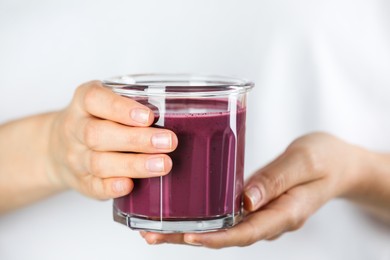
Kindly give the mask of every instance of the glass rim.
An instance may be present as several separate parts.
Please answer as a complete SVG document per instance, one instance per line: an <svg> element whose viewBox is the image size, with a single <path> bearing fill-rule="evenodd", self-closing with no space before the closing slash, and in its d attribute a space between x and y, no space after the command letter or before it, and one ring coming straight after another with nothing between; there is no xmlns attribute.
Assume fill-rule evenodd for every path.
<svg viewBox="0 0 390 260"><path fill-rule="evenodd" d="M143 97L155 96L168 97L205 97L228 96L234 94L241 94L250 91L254 86L254 82L244 79L226 76L183 73L151 73L147 74L129 74L121 76L112 77L102 81L103 85L111 89L116 93L126 96Z"/></svg>

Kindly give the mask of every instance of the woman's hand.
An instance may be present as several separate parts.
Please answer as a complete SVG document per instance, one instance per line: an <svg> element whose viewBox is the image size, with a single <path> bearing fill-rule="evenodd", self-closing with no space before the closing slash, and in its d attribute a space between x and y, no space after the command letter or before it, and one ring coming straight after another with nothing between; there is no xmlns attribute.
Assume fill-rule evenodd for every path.
<svg viewBox="0 0 390 260"><path fill-rule="evenodd" d="M98 199L106 199L124 196L132 190L133 185L132 178L147 178L165 175L171 170L172 162L169 156L165 154L174 150L178 143L176 135L172 131L149 127L154 121L153 112L147 107L131 99L114 94L111 90L104 87L98 80L84 84L78 88L70 105L64 110L56 114L50 132L48 173L52 183L61 188L72 188L90 197Z"/></svg>
<svg viewBox="0 0 390 260"><path fill-rule="evenodd" d="M149 244L170 243L184 243L214 248L219 248L233 246L247 246L261 240L271 240L276 238L288 231L299 229L312 214L328 201L336 197L360 198L369 188L364 175L372 170L373 155L365 150L346 143L330 135L321 133L314 133L300 138L293 142L280 156L265 167L257 171L246 183L244 193L244 206L247 212L243 221L231 229L215 232L199 234L177 234L167 235L148 232L140 233ZM389 187L377 185L378 192L382 195L376 197L376 201L390 201Z"/></svg>

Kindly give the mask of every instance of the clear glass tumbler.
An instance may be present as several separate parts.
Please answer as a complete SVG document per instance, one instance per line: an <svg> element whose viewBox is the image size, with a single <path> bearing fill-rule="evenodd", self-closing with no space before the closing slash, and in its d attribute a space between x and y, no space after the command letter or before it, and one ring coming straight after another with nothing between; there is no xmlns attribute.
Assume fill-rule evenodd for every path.
<svg viewBox="0 0 390 260"><path fill-rule="evenodd" d="M179 144L176 150L168 155L173 159L173 168L167 176L144 179L134 179L134 190L128 195L114 200L113 211L115 221L122 223L133 229L167 233L182 232L204 232L228 228L238 223L242 218L242 191L243 187L246 107L247 93L255 85L251 82L246 80L217 76L208 76L185 74L138 74L111 78L104 81L105 86L110 88L116 93L135 100L151 108L155 115L155 122L153 127L170 129L177 135Z"/></svg>

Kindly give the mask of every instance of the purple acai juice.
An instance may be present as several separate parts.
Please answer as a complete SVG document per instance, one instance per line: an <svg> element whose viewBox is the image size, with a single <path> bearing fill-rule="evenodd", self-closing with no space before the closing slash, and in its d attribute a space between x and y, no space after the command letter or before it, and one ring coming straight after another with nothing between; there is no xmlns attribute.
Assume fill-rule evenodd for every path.
<svg viewBox="0 0 390 260"><path fill-rule="evenodd" d="M241 107L239 103L234 102L230 104L227 100L209 99L166 99L165 104L165 113L158 116L163 118L161 127L172 130L177 135L179 142L177 149L169 154L173 161L173 169L167 176L145 179L134 179L134 190L127 196L114 200L114 207L123 214L153 220L187 220L210 219L231 215L239 215L241 211L241 196L243 184L245 135L245 122L246 112L245 107Z"/></svg>

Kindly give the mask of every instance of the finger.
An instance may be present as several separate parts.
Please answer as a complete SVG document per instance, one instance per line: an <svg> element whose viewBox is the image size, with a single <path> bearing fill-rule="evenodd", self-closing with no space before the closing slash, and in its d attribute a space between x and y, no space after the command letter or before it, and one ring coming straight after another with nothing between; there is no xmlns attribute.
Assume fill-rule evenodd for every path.
<svg viewBox="0 0 390 260"><path fill-rule="evenodd" d="M130 127L106 120L101 120L94 118L88 118L82 126L78 128L77 136L80 142L81 142L93 150L100 151L121 151L149 153L165 153L172 152L177 147L178 141L176 136L171 130L147 127Z"/></svg>
<svg viewBox="0 0 390 260"><path fill-rule="evenodd" d="M96 117L106 119L130 126L148 126L152 124L154 119L153 112L147 107L131 99L116 94L109 89L104 87L100 81L93 81L84 84L77 89L74 100L79 107L84 111Z"/></svg>
<svg viewBox="0 0 390 260"><path fill-rule="evenodd" d="M255 173L248 181L244 190L244 208L249 211L254 211L282 194L293 187L307 182L316 180L324 176L320 164L313 154L309 151L303 148L298 148L300 149L288 150L283 154L264 168Z"/></svg>
<svg viewBox="0 0 390 260"><path fill-rule="evenodd" d="M273 241L278 239L284 234L279 234L275 236L267 239L269 241Z"/></svg>
<svg viewBox="0 0 390 260"><path fill-rule="evenodd" d="M101 178L119 177L138 178L147 178L161 176L169 173L172 167L172 160L168 155L162 154L153 155L143 154L116 153L114 152L97 152L91 151L89 157L90 157L85 167L88 173Z"/></svg>
<svg viewBox="0 0 390 260"><path fill-rule="evenodd" d="M116 178L112 178L102 179L91 175L84 178L81 182L81 187L80 189L82 193L90 197L97 199L103 200L121 197L126 195L130 193L134 185L131 179L122 177Z"/></svg>
<svg viewBox="0 0 390 260"><path fill-rule="evenodd" d="M144 232L142 236L146 241L148 244L153 245L165 243L176 244L185 244L184 239L184 235L182 234L165 234L149 232Z"/></svg>
<svg viewBox="0 0 390 260"><path fill-rule="evenodd" d="M270 240L275 238L288 231L292 231L301 227L309 216L319 208L328 199L323 190L323 184L319 181L295 187L262 209L249 215L245 220L236 226L228 230L210 233L198 234L185 234L184 241L189 244L200 245L211 248L219 248L235 246L248 246L258 241L265 240Z"/></svg>
<svg viewBox="0 0 390 260"><path fill-rule="evenodd" d="M236 226L230 229L215 232L196 234L198 233L188 234L184 234L184 242L191 245L202 246L217 249L226 247L237 246L248 246L252 244L257 241L264 239L265 236L264 231L260 225L261 219L265 219L268 217L275 217L274 215L264 211L261 215L257 212L250 215L242 222Z"/></svg>

